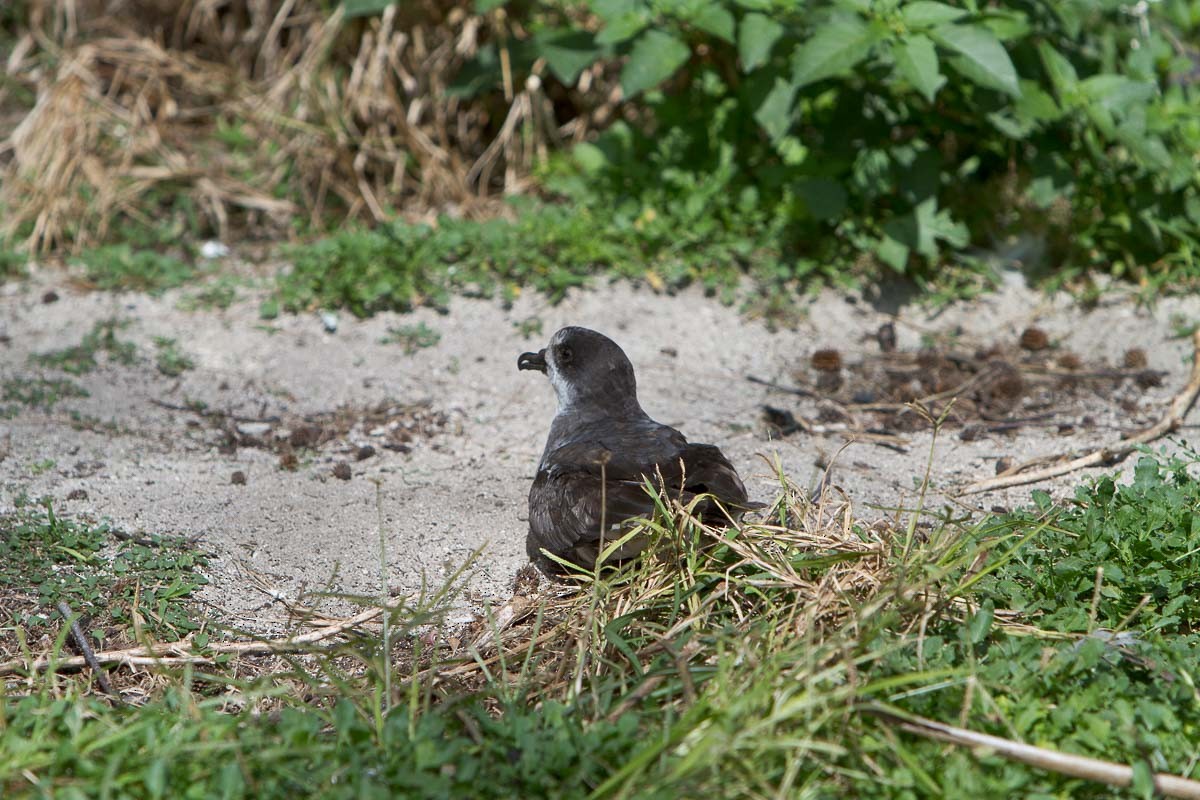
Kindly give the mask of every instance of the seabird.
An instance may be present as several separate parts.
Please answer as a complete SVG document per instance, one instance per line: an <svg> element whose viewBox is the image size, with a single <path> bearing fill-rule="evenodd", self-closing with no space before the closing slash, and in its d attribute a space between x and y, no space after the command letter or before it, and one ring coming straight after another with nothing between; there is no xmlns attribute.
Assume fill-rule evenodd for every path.
<svg viewBox="0 0 1200 800"><path fill-rule="evenodd" d="M619 346L607 336L589 329L572 326L557 330L546 349L519 355L518 370L537 370L547 375L557 395L557 409L529 496L529 531L526 542L528 555L546 573L562 573L562 567L544 555L543 549L568 562L587 568L594 568L602 543L610 543L624 536L624 524L632 518L652 516L655 505L643 486L646 478L686 503L700 495L707 495L695 509L710 524L728 524L731 516L762 505L748 501L745 487L731 463L715 445L690 443L678 430L651 419L638 403L633 365ZM611 556L616 561L633 558L650 543L643 537L636 537Z"/></svg>

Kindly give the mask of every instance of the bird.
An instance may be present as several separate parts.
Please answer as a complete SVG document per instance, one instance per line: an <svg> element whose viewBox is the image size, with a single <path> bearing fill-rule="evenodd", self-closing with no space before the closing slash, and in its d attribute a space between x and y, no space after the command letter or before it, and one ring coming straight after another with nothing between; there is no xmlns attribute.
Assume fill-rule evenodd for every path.
<svg viewBox="0 0 1200 800"><path fill-rule="evenodd" d="M569 326L556 331L546 348L518 356L518 370L540 371L548 377L557 397L557 408L529 495L529 529L526 541L527 554L543 573L554 575L568 571L545 553L589 570L595 568L602 547L623 537L630 519L652 517L656 504L645 488L646 479L687 503L704 494L694 509L709 524L727 526L744 511L764 506L749 501L745 487L733 466L717 446L689 442L679 430L651 419L638 402L633 365L622 349L609 337L588 328ZM648 537L636 536L610 555L615 562L633 559L650 544Z"/></svg>

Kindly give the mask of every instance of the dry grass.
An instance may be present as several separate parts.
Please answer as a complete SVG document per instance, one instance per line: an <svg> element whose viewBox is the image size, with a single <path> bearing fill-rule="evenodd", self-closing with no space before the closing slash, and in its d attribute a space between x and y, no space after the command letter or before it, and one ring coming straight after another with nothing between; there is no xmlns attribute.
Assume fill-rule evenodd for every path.
<svg viewBox="0 0 1200 800"><path fill-rule="evenodd" d="M114 225L157 222L166 213L197 215L208 229L223 237L233 228L279 233L298 215L321 227L332 220L380 220L396 209L420 215L441 211L470 215L493 213L497 193L519 191L532 163L561 137L581 135L586 126L575 110L589 106L582 97L601 93L587 72L577 87L554 87L567 101L552 104L536 64L533 78L518 86L504 68L504 97L466 101L446 94L447 85L483 42L521 36L501 11L478 17L467 2L392 5L378 16L349 20L315 0L190 0L177 4L149 0L101 3L97 0L31 0L28 30L21 31L6 63L10 80L36 94L36 103L0 133L0 204L5 210L0 236L19 237L30 249L78 248L106 239ZM0 107L13 108L16 96L0 94Z"/></svg>

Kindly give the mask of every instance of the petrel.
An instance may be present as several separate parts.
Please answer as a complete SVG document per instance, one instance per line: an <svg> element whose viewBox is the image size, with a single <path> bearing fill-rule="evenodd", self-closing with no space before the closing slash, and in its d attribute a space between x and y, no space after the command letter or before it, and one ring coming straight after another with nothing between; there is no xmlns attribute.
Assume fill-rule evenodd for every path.
<svg viewBox="0 0 1200 800"><path fill-rule="evenodd" d="M544 556L543 549L568 562L593 569L603 542L605 546L625 535L624 524L632 518L652 516L655 506L644 485L645 479L687 502L702 494L707 496L695 508L711 524L728 524L730 516L762 505L748 502L745 487L731 463L715 445L690 443L678 430L651 419L638 403L633 365L619 346L601 333L573 325L557 331L545 349L519 355L518 370L538 370L548 376L557 396L557 409L529 496L529 531L526 542L528 555L544 573L562 573L562 566ZM613 554L613 561L633 558L649 544L645 537L635 537Z"/></svg>

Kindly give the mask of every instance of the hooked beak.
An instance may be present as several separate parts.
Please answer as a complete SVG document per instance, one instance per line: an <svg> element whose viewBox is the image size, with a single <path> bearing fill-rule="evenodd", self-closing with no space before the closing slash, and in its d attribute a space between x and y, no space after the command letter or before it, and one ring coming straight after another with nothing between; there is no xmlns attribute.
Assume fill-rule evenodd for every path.
<svg viewBox="0 0 1200 800"><path fill-rule="evenodd" d="M521 354L518 359L518 370L536 370L546 374L547 368L547 364L545 358L545 352L544 348L536 353L528 352Z"/></svg>

